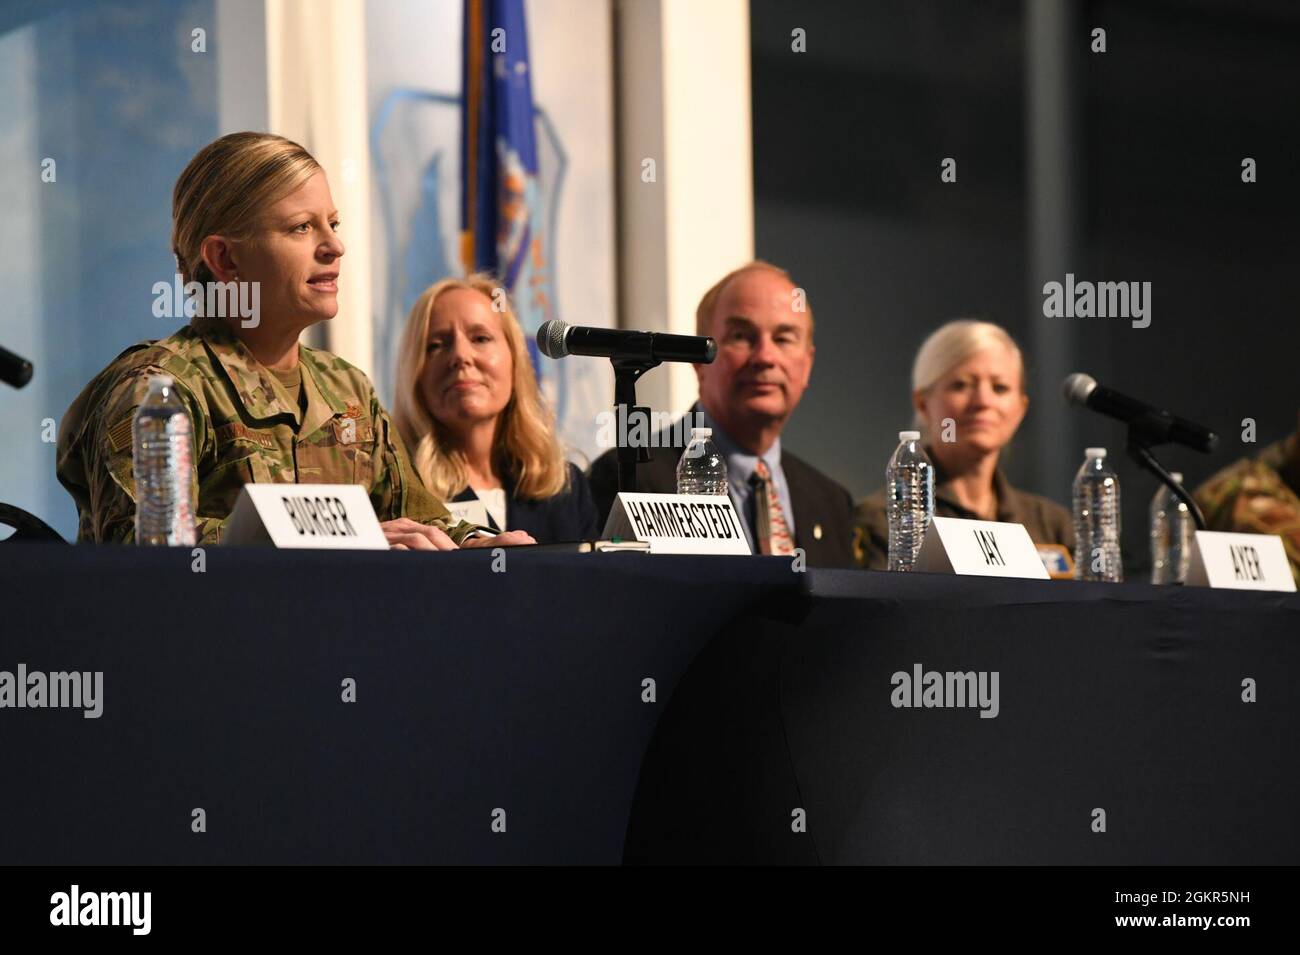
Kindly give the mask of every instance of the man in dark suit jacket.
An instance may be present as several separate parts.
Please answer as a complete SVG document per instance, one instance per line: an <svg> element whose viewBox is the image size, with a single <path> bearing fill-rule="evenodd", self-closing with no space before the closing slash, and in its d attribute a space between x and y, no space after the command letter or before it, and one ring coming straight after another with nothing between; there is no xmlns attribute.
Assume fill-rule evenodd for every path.
<svg viewBox="0 0 1300 955"><path fill-rule="evenodd" d="M697 310L697 334L714 336L718 344L718 358L710 365L696 365L700 399L691 411L690 425L713 428L712 439L727 460L730 494L742 518L755 553L790 554L795 547L803 549L810 567L852 567L852 498L847 490L780 446L780 434L809 383L814 357L812 314L802 289L796 287L785 270L757 260L727 275L705 294ZM690 426L670 428L657 436L650 463L638 466L638 491L674 494L678 459L690 435ZM603 526L617 491L617 452L611 448L593 463L589 477Z"/></svg>

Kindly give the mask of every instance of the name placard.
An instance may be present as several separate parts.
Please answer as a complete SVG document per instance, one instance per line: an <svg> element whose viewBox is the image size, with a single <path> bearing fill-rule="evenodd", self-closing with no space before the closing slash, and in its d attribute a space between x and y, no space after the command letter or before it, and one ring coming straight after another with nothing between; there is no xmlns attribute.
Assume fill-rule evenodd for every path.
<svg viewBox="0 0 1300 955"><path fill-rule="evenodd" d="M271 544L279 548L368 549L389 549L365 488L359 485L303 484L268 484L244 484L222 538L224 544Z"/></svg>
<svg viewBox="0 0 1300 955"><path fill-rule="evenodd" d="M964 575L1049 579L1049 575L1035 545L1022 524L934 517L928 530L917 560L917 570Z"/></svg>
<svg viewBox="0 0 1300 955"><path fill-rule="evenodd" d="M1193 586L1207 586L1213 588L1295 592L1297 588L1281 538L1275 535L1196 531L1194 539L1186 583Z"/></svg>
<svg viewBox="0 0 1300 955"><path fill-rule="evenodd" d="M601 537L640 541L650 544L650 553L689 554L751 554L748 541L729 495L678 495L622 492L618 494Z"/></svg>

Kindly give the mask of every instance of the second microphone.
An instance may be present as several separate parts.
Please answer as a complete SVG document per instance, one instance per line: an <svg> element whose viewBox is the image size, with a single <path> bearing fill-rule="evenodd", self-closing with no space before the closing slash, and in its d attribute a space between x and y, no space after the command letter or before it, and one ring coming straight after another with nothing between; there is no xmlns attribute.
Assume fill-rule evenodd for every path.
<svg viewBox="0 0 1300 955"><path fill-rule="evenodd" d="M571 326L560 320L552 320L541 324L536 336L538 347L545 356L555 359L576 355L654 362L679 362L709 364L716 358L717 346L712 337L682 335L596 327Z"/></svg>

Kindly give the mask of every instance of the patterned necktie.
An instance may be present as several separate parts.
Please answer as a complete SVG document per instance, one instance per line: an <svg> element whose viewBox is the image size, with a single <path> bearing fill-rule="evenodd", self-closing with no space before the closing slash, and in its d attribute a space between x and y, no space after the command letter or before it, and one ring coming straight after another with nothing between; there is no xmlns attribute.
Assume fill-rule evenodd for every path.
<svg viewBox="0 0 1300 955"><path fill-rule="evenodd" d="M755 492L755 519L758 548L762 554L783 556L793 554L794 544L781 505L779 497L772 487L770 469L760 457L757 462L752 480Z"/></svg>

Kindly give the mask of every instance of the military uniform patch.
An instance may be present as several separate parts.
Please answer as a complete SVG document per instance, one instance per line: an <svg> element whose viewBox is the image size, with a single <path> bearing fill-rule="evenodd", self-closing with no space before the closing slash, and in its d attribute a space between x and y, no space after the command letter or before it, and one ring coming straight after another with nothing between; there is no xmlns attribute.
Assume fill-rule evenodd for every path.
<svg viewBox="0 0 1300 955"><path fill-rule="evenodd" d="M113 453L120 453L125 450L131 449L133 445L133 425L135 410L134 408L131 413L109 428L108 436Z"/></svg>
<svg viewBox="0 0 1300 955"><path fill-rule="evenodd" d="M373 426L353 418L343 417L336 417L331 422L337 444L342 445L367 444L373 441L374 435Z"/></svg>

